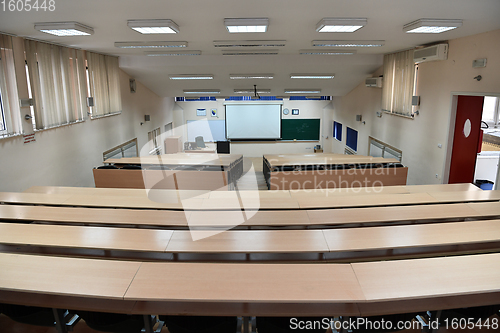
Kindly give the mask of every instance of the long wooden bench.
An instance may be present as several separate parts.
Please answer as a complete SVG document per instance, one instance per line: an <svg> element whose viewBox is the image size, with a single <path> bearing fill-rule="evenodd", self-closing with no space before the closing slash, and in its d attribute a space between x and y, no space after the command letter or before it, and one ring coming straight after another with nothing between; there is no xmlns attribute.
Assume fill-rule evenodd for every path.
<svg viewBox="0 0 500 333"><path fill-rule="evenodd" d="M335 258L359 258L403 256L409 257L417 255L433 255L447 253L482 252L500 249L500 220L488 220L453 223L321 230L241 230L217 231L211 230L195 231L185 231L69 226L5 223L0 223L0 244L17 246L15 251L33 252L39 249L56 249L56 253L62 254L66 253L77 254L79 250L88 250L129 251L143 255L149 253L184 254L221 254L289 254L288 260L335 260ZM280 257L255 257L253 259L272 260L280 260ZM213 258L207 260L234 260L229 256L221 256L217 259ZM308 253L321 255L315 257L299 256ZM171 257L156 257L155 259L164 260ZM182 256L188 260L194 256ZM322 254L331 254L326 258ZM252 258L243 256L243 260Z"/></svg>
<svg viewBox="0 0 500 333"><path fill-rule="evenodd" d="M498 304L500 293L500 254L491 254L346 264L277 264L201 263L160 263L52 257L0 253L0 302L26 305L135 314L157 314L265 316L308 316L371 315L443 309Z"/></svg>

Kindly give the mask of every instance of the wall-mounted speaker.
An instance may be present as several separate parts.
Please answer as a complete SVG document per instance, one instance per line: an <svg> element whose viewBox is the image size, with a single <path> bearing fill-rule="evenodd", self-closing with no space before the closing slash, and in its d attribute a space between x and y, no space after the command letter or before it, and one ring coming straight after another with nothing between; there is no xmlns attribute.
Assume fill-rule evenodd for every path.
<svg viewBox="0 0 500 333"><path fill-rule="evenodd" d="M144 116L145 118L146 123L148 121L150 121L150 115L146 115Z"/></svg>

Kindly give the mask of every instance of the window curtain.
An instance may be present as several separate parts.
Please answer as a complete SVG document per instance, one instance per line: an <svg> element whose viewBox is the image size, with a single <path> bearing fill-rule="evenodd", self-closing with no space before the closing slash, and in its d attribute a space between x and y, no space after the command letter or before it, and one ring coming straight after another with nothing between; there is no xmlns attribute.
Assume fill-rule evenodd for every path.
<svg viewBox="0 0 500 333"><path fill-rule="evenodd" d="M90 52L87 52L87 58L88 64L91 95L94 99L94 106L92 109L92 117L98 117L119 112L122 110L119 74L118 59L117 57L107 56Z"/></svg>
<svg viewBox="0 0 500 333"><path fill-rule="evenodd" d="M412 115L412 106L411 102L413 94L414 86L415 64L413 58L413 50L384 55L384 82L382 96L382 109L385 111L405 115Z"/></svg>
<svg viewBox="0 0 500 333"><path fill-rule="evenodd" d="M34 104L36 129L45 129L83 120L87 111L86 100L86 85L84 55L83 51L31 40L25 40L26 57Z"/></svg>
<svg viewBox="0 0 500 333"><path fill-rule="evenodd" d="M17 83L15 74L14 57L12 43L12 37L6 35L0 34L0 84L1 104L2 102L0 113L0 137L10 136L22 133L22 126L21 121L19 100L17 88Z"/></svg>

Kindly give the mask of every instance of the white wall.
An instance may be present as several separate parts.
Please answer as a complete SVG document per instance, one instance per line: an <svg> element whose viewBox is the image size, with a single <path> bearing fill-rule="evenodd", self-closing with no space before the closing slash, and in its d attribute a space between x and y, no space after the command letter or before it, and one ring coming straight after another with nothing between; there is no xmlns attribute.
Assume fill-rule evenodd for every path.
<svg viewBox="0 0 500 333"><path fill-rule="evenodd" d="M430 184L447 182L446 175L451 144L449 140L450 130L454 125L453 96L461 93L486 94L491 95L500 94L500 61L498 61L500 52L500 30L490 32L449 41L449 53L448 60L422 63L419 67L417 94L421 96L420 114L414 120L386 114L380 118L376 117L376 112L381 110L381 89L365 87L363 82L346 96L334 98L333 119L359 130L358 145L358 154L366 154L368 150L368 136L374 137L403 151L403 164L409 167L408 184ZM487 68L472 68L472 61L479 58L488 58ZM342 143L334 142L332 152L342 152L345 145L345 131ZM355 121L355 114L362 114L366 126ZM473 79L476 75L482 75L483 79L479 82ZM373 76L381 74L381 68Z"/></svg>
<svg viewBox="0 0 500 333"><path fill-rule="evenodd" d="M22 136L0 140L0 191L22 191L32 186L94 186L92 168L102 164L102 153L111 148L134 138L138 139L139 149L148 142L147 132L157 127L164 128L165 124L172 121L173 98L161 98L137 81L137 93L131 94L129 88L129 76L121 70L120 77L123 110L121 114L94 120L87 119L85 122L36 132L36 142L24 145ZM22 81L24 66L18 66L18 82L20 98L27 98L27 88ZM21 38L15 38L16 64L23 63L23 57L19 49L22 45ZM23 120L24 129L27 134L33 132L30 122ZM141 126L145 114L151 115L151 121ZM22 108L21 112L23 116L30 111Z"/></svg>
<svg viewBox="0 0 500 333"><path fill-rule="evenodd" d="M312 152L315 145L319 145L330 147L331 143L332 122L331 119L331 101L296 101L284 100L282 108L289 108L290 114L286 116L282 114L282 119L298 119L317 118L321 119L320 141L294 142L276 142L272 141L254 142L231 142L231 153L238 154L242 154L247 157L260 157L264 154L295 153L308 153ZM225 119L225 111L224 100L221 99L216 101L206 101L176 102L179 108L183 109L184 125L189 120L198 120L207 119L208 121ZM196 110L202 108L207 110L207 117L200 117L196 115ZM218 118L211 117L210 112L214 107L218 112ZM299 115L291 116L291 109L299 109ZM184 139L188 136L184 132Z"/></svg>

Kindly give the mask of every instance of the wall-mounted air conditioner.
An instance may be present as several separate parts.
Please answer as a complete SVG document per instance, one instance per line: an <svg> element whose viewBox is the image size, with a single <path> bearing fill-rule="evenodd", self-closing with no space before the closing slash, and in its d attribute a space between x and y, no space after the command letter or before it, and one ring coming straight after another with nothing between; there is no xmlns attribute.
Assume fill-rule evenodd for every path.
<svg viewBox="0 0 500 333"><path fill-rule="evenodd" d="M440 60L446 60L448 55L448 44L439 44L419 49L414 50L414 62L417 63Z"/></svg>
<svg viewBox="0 0 500 333"><path fill-rule="evenodd" d="M373 87L382 88L382 77L375 77L371 78L367 78L365 81L366 88L367 87Z"/></svg>

